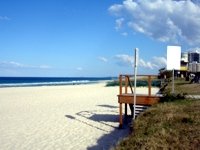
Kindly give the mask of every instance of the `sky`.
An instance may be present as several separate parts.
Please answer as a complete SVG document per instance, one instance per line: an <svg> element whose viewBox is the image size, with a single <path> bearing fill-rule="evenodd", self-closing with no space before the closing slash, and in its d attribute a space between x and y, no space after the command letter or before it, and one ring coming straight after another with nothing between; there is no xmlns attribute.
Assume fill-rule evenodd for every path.
<svg viewBox="0 0 200 150"><path fill-rule="evenodd" d="M134 70L133 66L134 62L134 49L139 48L138 69L138 74L158 74L159 69L166 66L167 46L181 46L182 52L190 50L199 49L200 45L200 0L105 0L16 0L0 0L0 76L63 77L102 77L117 76L120 74L133 74Z"/></svg>

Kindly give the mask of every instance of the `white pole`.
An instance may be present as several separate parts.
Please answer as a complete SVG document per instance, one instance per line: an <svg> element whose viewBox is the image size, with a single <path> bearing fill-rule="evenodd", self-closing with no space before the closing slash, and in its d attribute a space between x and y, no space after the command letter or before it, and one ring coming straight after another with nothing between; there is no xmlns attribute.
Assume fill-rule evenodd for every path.
<svg viewBox="0 0 200 150"><path fill-rule="evenodd" d="M172 94L174 94L174 70L173 68L172 75Z"/></svg>
<svg viewBox="0 0 200 150"><path fill-rule="evenodd" d="M138 53L139 49L137 48L135 48L135 53L134 66L134 114L133 118L135 119L136 115L135 111L136 107L136 90L137 76L137 67L138 63L137 65L138 61Z"/></svg>

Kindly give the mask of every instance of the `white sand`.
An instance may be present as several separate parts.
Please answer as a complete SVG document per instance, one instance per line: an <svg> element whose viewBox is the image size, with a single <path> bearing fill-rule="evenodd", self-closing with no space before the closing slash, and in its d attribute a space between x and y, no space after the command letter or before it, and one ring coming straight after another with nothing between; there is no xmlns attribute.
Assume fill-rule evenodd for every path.
<svg viewBox="0 0 200 150"><path fill-rule="evenodd" d="M2 88L0 88L0 150L27 150L31 149L38 150L53 150L58 149L63 150L67 150L74 149L72 150L99 149L107 149L116 143L120 139L127 135L129 131L128 128L122 130L118 129L118 104L117 95L119 90L118 87L105 87L105 83L100 83L96 84L67 86L55 86L33 87ZM157 89L152 89L152 93L156 93ZM140 88L142 92L146 88Z"/></svg>

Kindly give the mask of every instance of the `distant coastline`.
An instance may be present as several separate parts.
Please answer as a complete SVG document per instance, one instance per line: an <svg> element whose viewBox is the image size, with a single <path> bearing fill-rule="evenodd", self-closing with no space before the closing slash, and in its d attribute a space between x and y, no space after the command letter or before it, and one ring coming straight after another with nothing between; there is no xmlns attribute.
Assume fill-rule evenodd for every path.
<svg viewBox="0 0 200 150"><path fill-rule="evenodd" d="M116 79L118 77L0 77L0 88L5 87L21 87L38 86L51 86L68 85L87 84L96 83L102 81L108 81Z"/></svg>

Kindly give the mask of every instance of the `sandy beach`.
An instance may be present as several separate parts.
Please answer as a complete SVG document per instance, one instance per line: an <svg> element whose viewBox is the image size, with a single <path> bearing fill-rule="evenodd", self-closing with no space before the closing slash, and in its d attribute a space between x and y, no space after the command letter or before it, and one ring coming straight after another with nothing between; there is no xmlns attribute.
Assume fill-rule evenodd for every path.
<svg viewBox="0 0 200 150"><path fill-rule="evenodd" d="M122 130L118 129L119 122L118 121L118 116L119 112L118 107L117 95L119 91L118 87L105 87L105 83L98 83L96 84L75 85L61 86L50 86L28 87L0 88L0 149L5 150L27 150L31 149L44 150L53 150L57 149L62 150L85 150L87 149L96 150L108 149L117 143L122 138L128 135L129 129L124 129ZM147 88L140 88L139 92L147 93ZM157 92L157 88L153 88L152 93Z"/></svg>

